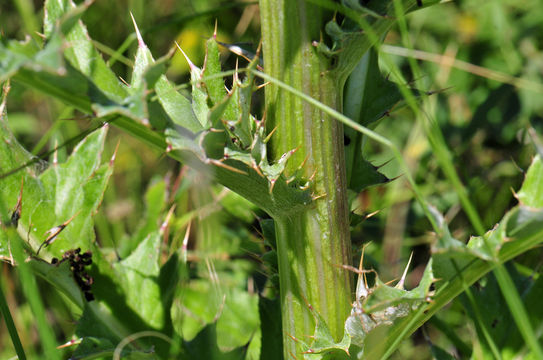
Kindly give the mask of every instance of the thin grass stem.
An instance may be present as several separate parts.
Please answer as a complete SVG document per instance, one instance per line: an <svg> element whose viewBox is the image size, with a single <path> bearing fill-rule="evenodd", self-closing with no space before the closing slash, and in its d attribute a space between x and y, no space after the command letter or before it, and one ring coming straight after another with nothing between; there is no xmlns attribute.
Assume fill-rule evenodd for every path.
<svg viewBox="0 0 543 360"><path fill-rule="evenodd" d="M26 261L20 238L14 235L11 239L11 244L14 258L17 264L18 269L23 291L33 313L36 321L36 325L46 358L51 360L60 359L60 353L56 348L55 336L51 327L47 320L41 294L37 287L36 280L30 266Z"/></svg>
<svg viewBox="0 0 543 360"><path fill-rule="evenodd" d="M25 360L26 356L23 348L16 328L8 306L2 287L0 282L0 312L3 317L8 331L15 349L18 359ZM2 279L0 276L0 281Z"/></svg>

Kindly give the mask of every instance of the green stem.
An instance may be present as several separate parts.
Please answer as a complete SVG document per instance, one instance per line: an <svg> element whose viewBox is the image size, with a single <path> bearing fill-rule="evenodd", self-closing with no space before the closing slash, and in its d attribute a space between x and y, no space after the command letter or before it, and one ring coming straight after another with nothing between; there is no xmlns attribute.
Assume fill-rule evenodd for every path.
<svg viewBox="0 0 543 360"><path fill-rule="evenodd" d="M314 309L325 321L336 341L342 338L344 331L344 323L350 311L351 293L351 276L341 265L350 264L350 244L343 145L343 129L341 124L319 109L306 102L302 98L271 83L266 89L266 117L269 129L278 128L271 139L271 154L275 161L291 149L298 149L287 164L286 175L295 177L299 181L310 181L310 188L316 200L311 204L287 215L275 214L283 320L284 346L285 358L295 357L302 358L301 340L309 345L315 328L315 321L310 309ZM264 61L266 73L334 109L340 109L341 99L336 80L329 71L330 60L320 55L311 44L313 40L318 40L324 24L324 17L320 8L299 0L260 0Z"/></svg>
<svg viewBox="0 0 543 360"><path fill-rule="evenodd" d="M0 284L0 312L5 321L6 327L8 331L15 349L18 359L22 360L26 360L25 353L12 317L5 297L3 291L1 282Z"/></svg>
<svg viewBox="0 0 543 360"><path fill-rule="evenodd" d="M309 345L315 328L315 318L311 311L313 308L325 320L336 340L340 340L343 333L344 323L350 307L351 285L349 274L339 266L345 263L349 250L347 241L331 241L327 234L331 233L328 221L319 221L322 211L317 207L308 211L304 211L294 216L279 218L275 218L279 269L283 329L284 337L285 354L300 354L303 350L300 346L299 339ZM344 244L343 249L336 245Z"/></svg>
<svg viewBox="0 0 543 360"><path fill-rule="evenodd" d="M29 264L26 261L21 238L13 236L10 243L14 259L18 266L19 275L23 292L34 316L38 333L40 337L40 342L42 345L45 358L53 360L61 358L61 352L56 349L56 342L54 332L52 327L47 320L45 308L36 281Z"/></svg>

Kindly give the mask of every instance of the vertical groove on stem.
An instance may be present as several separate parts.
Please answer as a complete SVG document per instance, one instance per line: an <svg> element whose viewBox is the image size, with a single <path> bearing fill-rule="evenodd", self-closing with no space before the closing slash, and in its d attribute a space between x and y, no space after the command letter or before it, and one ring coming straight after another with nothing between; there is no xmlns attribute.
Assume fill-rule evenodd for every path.
<svg viewBox="0 0 543 360"><path fill-rule="evenodd" d="M282 306L285 355L288 359L292 354L301 359L301 348L294 338L309 344L315 328L315 319L310 309L317 311L326 322L334 338L339 342L344 332L344 322L350 311L351 293L351 276L341 265L351 263L342 125L300 98L269 84L266 88L266 116L269 129L277 128L276 133L272 136L270 154L275 161L283 154L293 149L298 149L288 162L286 176L297 175L298 179L306 180L312 177L311 190L317 199L305 209L291 215L275 216ZM325 23L325 17L320 8L301 0L261 0L260 4L265 72L333 108L340 109L341 95L337 88L337 80L331 76L329 59L320 55L312 45L312 40L318 40ZM307 161L301 171L296 171L307 157Z"/></svg>

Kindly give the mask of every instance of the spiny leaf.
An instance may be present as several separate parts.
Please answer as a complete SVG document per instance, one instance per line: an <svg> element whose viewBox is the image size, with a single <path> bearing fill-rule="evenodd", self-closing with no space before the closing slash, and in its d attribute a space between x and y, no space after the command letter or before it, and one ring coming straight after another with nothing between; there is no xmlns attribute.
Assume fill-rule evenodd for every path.
<svg viewBox="0 0 543 360"><path fill-rule="evenodd" d="M383 78L378 67L377 54L374 50L370 50L362 59L352 73L347 84L346 95L344 102L345 115L362 125L372 127L402 99L401 93L395 84ZM348 185L351 190L359 192L365 188L374 185L389 181L386 177L378 172L377 168L373 166L364 159L363 148L363 135L349 127L344 128L346 142L345 151Z"/></svg>
<svg viewBox="0 0 543 360"><path fill-rule="evenodd" d="M346 358L350 348L357 351L359 355L363 354L367 336L371 334L374 329L392 325L397 319L405 317L412 313L420 306L428 301L433 294L430 290L431 286L436 280L433 273L432 260L430 260L419 284L414 290L405 290L397 286L393 287L385 284L376 277L376 284L371 288L367 288L363 274L359 275L356 292L357 296L350 315L345 322L345 331L343 339L338 343L334 341L323 319L317 313L313 311L316 321L315 333L312 337L313 341L309 345L301 341L304 351L304 359L326 359L328 355L334 358Z"/></svg>
<svg viewBox="0 0 543 360"><path fill-rule="evenodd" d="M457 240L451 241L452 237L446 232L441 232L439 236L451 237L444 242L437 241L432 248L432 260L435 277L440 280L436 284L436 294L425 309L424 314L420 312L407 316L405 320L400 321L386 329L387 337L384 342L380 339L376 339L369 347L366 341L367 356L371 358L378 357L395 349L403 338L419 327L447 303L460 294L466 287L472 284L494 268L496 262L503 263L528 250L540 244L543 239L543 207L530 207L519 204L505 215L494 229L485 234L486 238L472 238L467 246ZM522 187L527 198L538 196L538 188L531 185L530 181L541 178L543 171L537 162L541 161L535 158L532 165L528 171L530 180L527 175L527 186Z"/></svg>
<svg viewBox="0 0 543 360"><path fill-rule="evenodd" d="M206 41L206 53L203 71L203 77L209 77L219 74L221 71L220 58L220 54L217 41L216 40L216 32L212 37ZM223 78L214 78L212 79L205 80L205 84L212 103L215 105L222 101L226 94Z"/></svg>
<svg viewBox="0 0 543 360"><path fill-rule="evenodd" d="M283 173L286 167L287 162L292 155L296 150L296 148L282 155L278 161L272 164L264 163L259 166L266 177L267 177L273 187L275 183Z"/></svg>
<svg viewBox="0 0 543 360"><path fill-rule="evenodd" d="M256 119L250 115L250 111L254 82L254 76L251 72L247 72L247 77L241 82L236 73L233 80L233 86L230 92L232 99L225 112L225 119L227 131L238 140L237 146L241 149L246 149L250 147L253 142L256 128ZM249 69L255 69L258 63L258 58L256 55L249 65Z"/></svg>
<svg viewBox="0 0 543 360"><path fill-rule="evenodd" d="M192 73L194 90L192 102L179 93L161 72L164 68L163 64L152 63L152 56L140 37L135 69L130 88L120 83L95 49L82 22L77 19L81 12L68 0L48 0L46 4L48 33L47 51L56 54L60 62L51 62L47 65L56 64L57 69L45 68L35 57L39 49L24 46L15 52L8 49L9 60L0 71L0 76L13 76L16 81L54 96L86 113L115 120L114 124L161 150L170 150L173 157L215 176L220 183L232 189L270 213L283 213L305 206L312 201L308 192L281 178L281 166L267 163L263 129L249 113L253 82L251 77L246 77L243 82L237 82L224 104L216 105L209 93L210 89L220 90L219 82L213 81L214 85L207 84L200 69L193 66ZM213 39L209 45L209 64L204 69L206 76L216 75L219 70L218 55ZM223 160L225 145L237 151L255 154L255 161L242 162L231 159ZM228 136L229 126L222 132L218 131L233 120L232 138ZM270 179L265 178L258 164L267 169ZM217 125L215 129L206 129L212 120ZM150 95L153 85L156 95ZM43 59L53 58L44 54ZM167 62L167 56L160 61ZM62 53L67 61L63 62Z"/></svg>
<svg viewBox="0 0 543 360"><path fill-rule="evenodd" d="M207 129L209 127L208 118L209 107L208 106L208 96L202 82L203 72L202 70L192 63L188 57L178 45L179 49L182 53L189 65L191 74L192 92L192 108L196 117L200 123L202 127Z"/></svg>
<svg viewBox="0 0 543 360"><path fill-rule="evenodd" d="M132 93L139 94L140 98L140 103L147 104L145 99L147 86L154 86L159 101L166 113L174 123L183 127L195 133L201 131L203 128L196 117L191 106L190 101L176 91L174 87L168 80L161 70L165 70L161 63L156 64L137 27L135 20L132 18L136 32L138 43L138 47L132 75L131 88Z"/></svg>
<svg viewBox="0 0 543 360"><path fill-rule="evenodd" d="M44 7L45 11L44 27L47 37L51 37L54 31L64 30L65 37L70 46L64 50L64 54L67 59L72 65L86 76L92 79L96 86L110 98L119 103L126 97L127 92L115 75L107 66L101 56L95 48L89 36L86 28L81 21L71 22L74 26L59 29L59 25L62 20L66 21L66 16L69 16L70 11L77 11L75 4L70 0L47 0Z"/></svg>
<svg viewBox="0 0 543 360"><path fill-rule="evenodd" d="M324 319L313 309L311 309L316 321L315 334L312 336L313 340L309 345L302 341L302 347L304 355L304 359L311 360L316 360L329 358L340 359L347 359L348 351L351 343L351 339L348 333L345 333L343 339L338 343L336 343Z"/></svg>
<svg viewBox="0 0 543 360"><path fill-rule="evenodd" d="M164 75L162 75L155 85L155 90L161 104L174 123L183 127L194 133L200 132L204 128L196 116L189 100L175 90L174 86L170 83Z"/></svg>
<svg viewBox="0 0 543 360"><path fill-rule="evenodd" d="M358 193L364 189L374 185L386 183L391 180L377 170L380 168L374 166L369 162L362 158L360 153L356 158L353 166L350 180L349 189L350 189Z"/></svg>
<svg viewBox="0 0 543 360"><path fill-rule="evenodd" d="M130 85L130 89L134 91L145 87L144 76L147 69L150 66L155 62L150 51L144 42L136 23L132 15L131 14L138 41L138 47L134 63L134 68L132 73L132 77Z"/></svg>
<svg viewBox="0 0 543 360"><path fill-rule="evenodd" d="M363 349L366 336L374 329L382 325L390 325L394 323L396 319L407 316L428 300L431 295L430 287L435 280L432 265L432 261L430 260L419 284L416 288L410 291L386 285L376 278L376 285L372 288L367 288L364 279L364 275L359 275L357 286L357 293L359 297L356 300L350 315L345 324L345 332L350 335L353 344Z"/></svg>
<svg viewBox="0 0 543 360"><path fill-rule="evenodd" d="M405 290L401 288L388 286L380 281L378 277L376 280L376 285L370 290L369 294L363 301L362 307L366 313L371 314L375 319L375 313L402 304L409 304L411 309L415 308L423 302L429 300L432 293L429 288L436 280L433 274L432 259L428 263L418 286L411 290ZM384 316L391 316L390 311ZM390 319L384 319L385 322Z"/></svg>
<svg viewBox="0 0 543 360"><path fill-rule="evenodd" d="M77 7L70 1L48 0L45 5L45 16L44 24L48 38L44 48L37 52L27 51L21 52L21 46L14 46L5 53L8 60L7 66L0 66L0 77L12 76L17 81L56 97L84 112L89 114L93 113L99 116L118 114L142 122L146 117L145 108L142 104L141 97L130 94L107 66L89 38L85 27L78 18L89 3Z"/></svg>
<svg viewBox="0 0 543 360"><path fill-rule="evenodd" d="M63 164L54 164L39 176L46 194L52 194L52 200L55 205L55 213L58 220L54 227L76 215L74 218L50 248L50 252L54 252L57 257L69 249L81 247L84 251L90 249L90 242L94 240L94 233L92 225L92 218L100 203L113 170L109 164L100 166L101 156L107 130L106 126L90 135L77 145L67 162Z"/></svg>
<svg viewBox="0 0 543 360"><path fill-rule="evenodd" d="M73 218L54 240L40 255L60 257L67 250L80 247L85 251L89 249L94 237L92 226L92 217L99 205L112 172L112 164L99 165L107 127L103 127L86 137L76 148L66 163L53 165L41 174L32 173L33 168L29 167L0 180L0 198L1 208L8 212L16 204L18 195L23 185L21 218L19 222L19 230L24 240L28 237L33 248L37 250L45 240L47 231ZM32 155L25 151L9 131L5 122L5 115L3 115L0 124L0 170L6 172L16 168L32 159ZM21 176L24 180L21 186Z"/></svg>
<svg viewBox="0 0 543 360"><path fill-rule="evenodd" d="M198 137L190 137L190 135L180 131L170 128L165 129L166 140L171 150L175 150L188 151L192 153L197 156L200 160L205 161L206 157L205 151L199 144L199 140L206 135L201 132Z"/></svg>
<svg viewBox="0 0 543 360"><path fill-rule="evenodd" d="M376 50L370 50L350 76L348 83L349 95L345 97L346 115L366 127L373 127L378 120L382 118L392 110L403 98L397 84L390 81L382 75L378 65L378 59Z"/></svg>
<svg viewBox="0 0 543 360"><path fill-rule="evenodd" d="M543 207L543 168L541 157L538 154L533 160L531 165L526 175L526 177L521 189L517 194L517 198L521 204L530 207L538 208Z"/></svg>

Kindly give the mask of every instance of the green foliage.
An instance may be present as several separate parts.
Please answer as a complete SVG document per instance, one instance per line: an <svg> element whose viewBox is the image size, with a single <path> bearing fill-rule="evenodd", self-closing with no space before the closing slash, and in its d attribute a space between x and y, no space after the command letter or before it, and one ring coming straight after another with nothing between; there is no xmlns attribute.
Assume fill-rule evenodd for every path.
<svg viewBox="0 0 543 360"><path fill-rule="evenodd" d="M91 2L48 0L45 4L44 37L0 41L0 82L5 84L0 118L0 258L17 267L30 311L36 318L42 351L48 359L62 358L58 339L74 337L76 345L65 352L75 359L108 358L118 354L123 358L281 359L285 339L296 342L306 359L385 358L401 347L401 356L422 358L415 345L404 341L439 311L445 322L439 333L429 326L427 357L452 359L450 340L466 357L509 358L524 356L536 358L541 352L537 336L543 317L538 305L542 289L535 250L543 237L542 154L534 157L512 205L509 188L519 188L510 156L524 166L533 152L529 146L514 145L529 121L538 126L542 109L533 93L507 85L486 84L455 70L450 82L416 84L416 88L446 88L450 83L474 112L468 116L462 101L445 103L442 94L431 98L416 90L410 101L405 80L384 51L367 51L402 19L393 4L408 12L418 8L416 1L341 1L314 0L306 2L338 13L330 15L313 44L316 56L331 66L329 72L343 94L343 114L256 69L263 63L255 56L246 67L225 73L217 30L205 43L205 59L201 68L190 62L190 82L179 87L166 76L174 50L155 60L145 42L149 28L120 41L138 41L124 83L111 68L118 56L105 61L82 21ZM368 248L368 262L380 266L380 273L359 269L355 298L341 338L335 339L324 317L305 299L299 299L315 332L293 340L281 325L280 279L275 228L318 205L313 179L302 165L292 170L298 147L274 155L268 142L273 136L265 115L257 115L259 76L286 91L291 97L346 124L344 148L350 210L361 212L384 211L372 218L356 214L352 226L355 242L362 231L365 240L376 239ZM56 125L51 133L51 165L26 150L31 140L16 138L22 113L8 113L9 101L27 100L23 86L59 100L50 112L91 116L99 126L89 128L66 158L64 145L53 144L55 138L63 139ZM524 69L512 48L493 55L494 27L511 29L519 23L535 27L538 10L530 17L516 4L512 15L500 8L480 15L475 0L428 9L428 23L442 39L429 39L424 31L416 32L420 17L412 17L417 44L428 42L437 54L450 39L441 29L463 7L479 21L481 36L490 46L479 47L489 69L506 61L512 74L527 73L540 80L533 55ZM120 192L116 172L131 178L130 166L142 172L150 165L135 164L134 158L146 156L138 144L130 157L111 151L112 125L199 171L200 175L185 169L177 182L157 174L147 187L134 179L145 192L129 194L132 203L145 204L129 208L126 223L111 207ZM404 290L405 274L396 286L387 283L387 246L372 226L384 224L388 209L411 201L411 191L401 191L401 178L383 187L399 174L409 179L419 202L393 222L410 224L405 241L429 245L429 260L415 260L418 285L411 282ZM0 307L19 358L38 356L27 341L28 334L9 323L9 281L1 282ZM91 302L67 261L53 262L76 248L92 252L92 266L85 269L93 279ZM530 32L511 32L525 54L537 47ZM436 122L402 122L412 114L402 104L415 105ZM450 213L460 198L467 212L451 221ZM36 22L25 9L25 28L36 30ZM36 116L26 116L27 132L37 127ZM62 333L47 322L53 317L64 323ZM432 151L418 138L421 127L427 135ZM252 233L254 221L259 220L263 239ZM394 144L405 142L403 158ZM483 226L491 230L466 239ZM461 45L459 58L472 56ZM396 244L404 256L411 246ZM479 165L483 177L470 176ZM443 120L450 106L453 120ZM435 174L438 164L447 178ZM233 193L215 185L213 180L228 187ZM462 335L469 331L477 335L470 339ZM531 130L532 141L538 144L537 135ZM276 219L260 219L264 212ZM298 254L314 254L304 247ZM425 66L423 75L436 70ZM427 237L431 223L435 234ZM438 105L434 115L429 104ZM351 264L333 264L337 269ZM24 316L24 307L14 320ZM45 307L55 309L46 316ZM423 0L425 7L436 2ZM298 259L289 258L288 267Z"/></svg>
<svg viewBox="0 0 543 360"><path fill-rule="evenodd" d="M276 164L269 164L262 143L266 136L262 123L249 114L253 80L251 75L242 82L235 76L233 88L223 96L224 88L220 83L218 60L218 46L212 38L208 43L207 68L201 69L191 63L192 100L187 99L176 91L163 74L157 77L157 66L139 34L135 64L130 87L123 86L115 77L93 45L83 24L76 21L88 3L76 7L70 2L46 1L45 35L50 39L44 49L40 51L32 46L13 42L2 51L4 58L0 72L0 80L5 80L11 76L27 85L53 95L82 111L105 119L165 151L171 151L173 156L184 160L215 175L219 182L233 189L271 213L291 211L310 202L310 195L304 191L288 185L285 178L281 177L288 154L283 161ZM42 58L48 59L50 53L55 53L57 61L48 65L49 72L43 70ZM152 132L141 126L150 124L162 131ZM156 99L145 94L154 86ZM61 84L53 89L48 88L52 83ZM203 77L211 77L209 85ZM212 97L208 96L208 91L212 92Z"/></svg>
<svg viewBox="0 0 543 360"><path fill-rule="evenodd" d="M521 203L508 212L497 226L482 237L473 237L466 246L451 236L447 228L443 227L443 232L434 245L432 260L433 270L436 281L436 293L429 304L422 307L420 311L409 314L404 321L395 323L388 332L389 340L374 347L369 354L370 358L390 355L390 346L396 343L398 334L409 334L430 317L440 308L461 292L499 264L508 261L540 241L543 230L543 224L541 220L542 208L528 208ZM538 155L533 161L520 192L531 188L531 183L541 175L539 168L540 159ZM444 226L443 219L439 214L438 223ZM532 187L532 196L538 197L537 192Z"/></svg>
<svg viewBox="0 0 543 360"><path fill-rule="evenodd" d="M43 246L48 260L52 257L60 258L65 251L79 247L85 251L91 248L94 240L94 232L91 217L97 210L112 170L112 164L100 165L102 148L107 130L107 125L90 135L75 148L73 154L65 163L55 164L38 175L37 168L28 167L11 176L2 179L1 209L3 209L2 218L5 223L9 216L8 212L13 210L21 193L21 216L18 227L21 237L25 238L35 253ZM0 127L3 139L1 147L3 163L1 169L16 169L32 160L33 156L24 150L6 127L6 114L2 114ZM8 246L4 243L1 247L3 251L2 256L9 259ZM45 243L41 236L47 233L50 239ZM56 235L58 226L62 226L66 226Z"/></svg>

